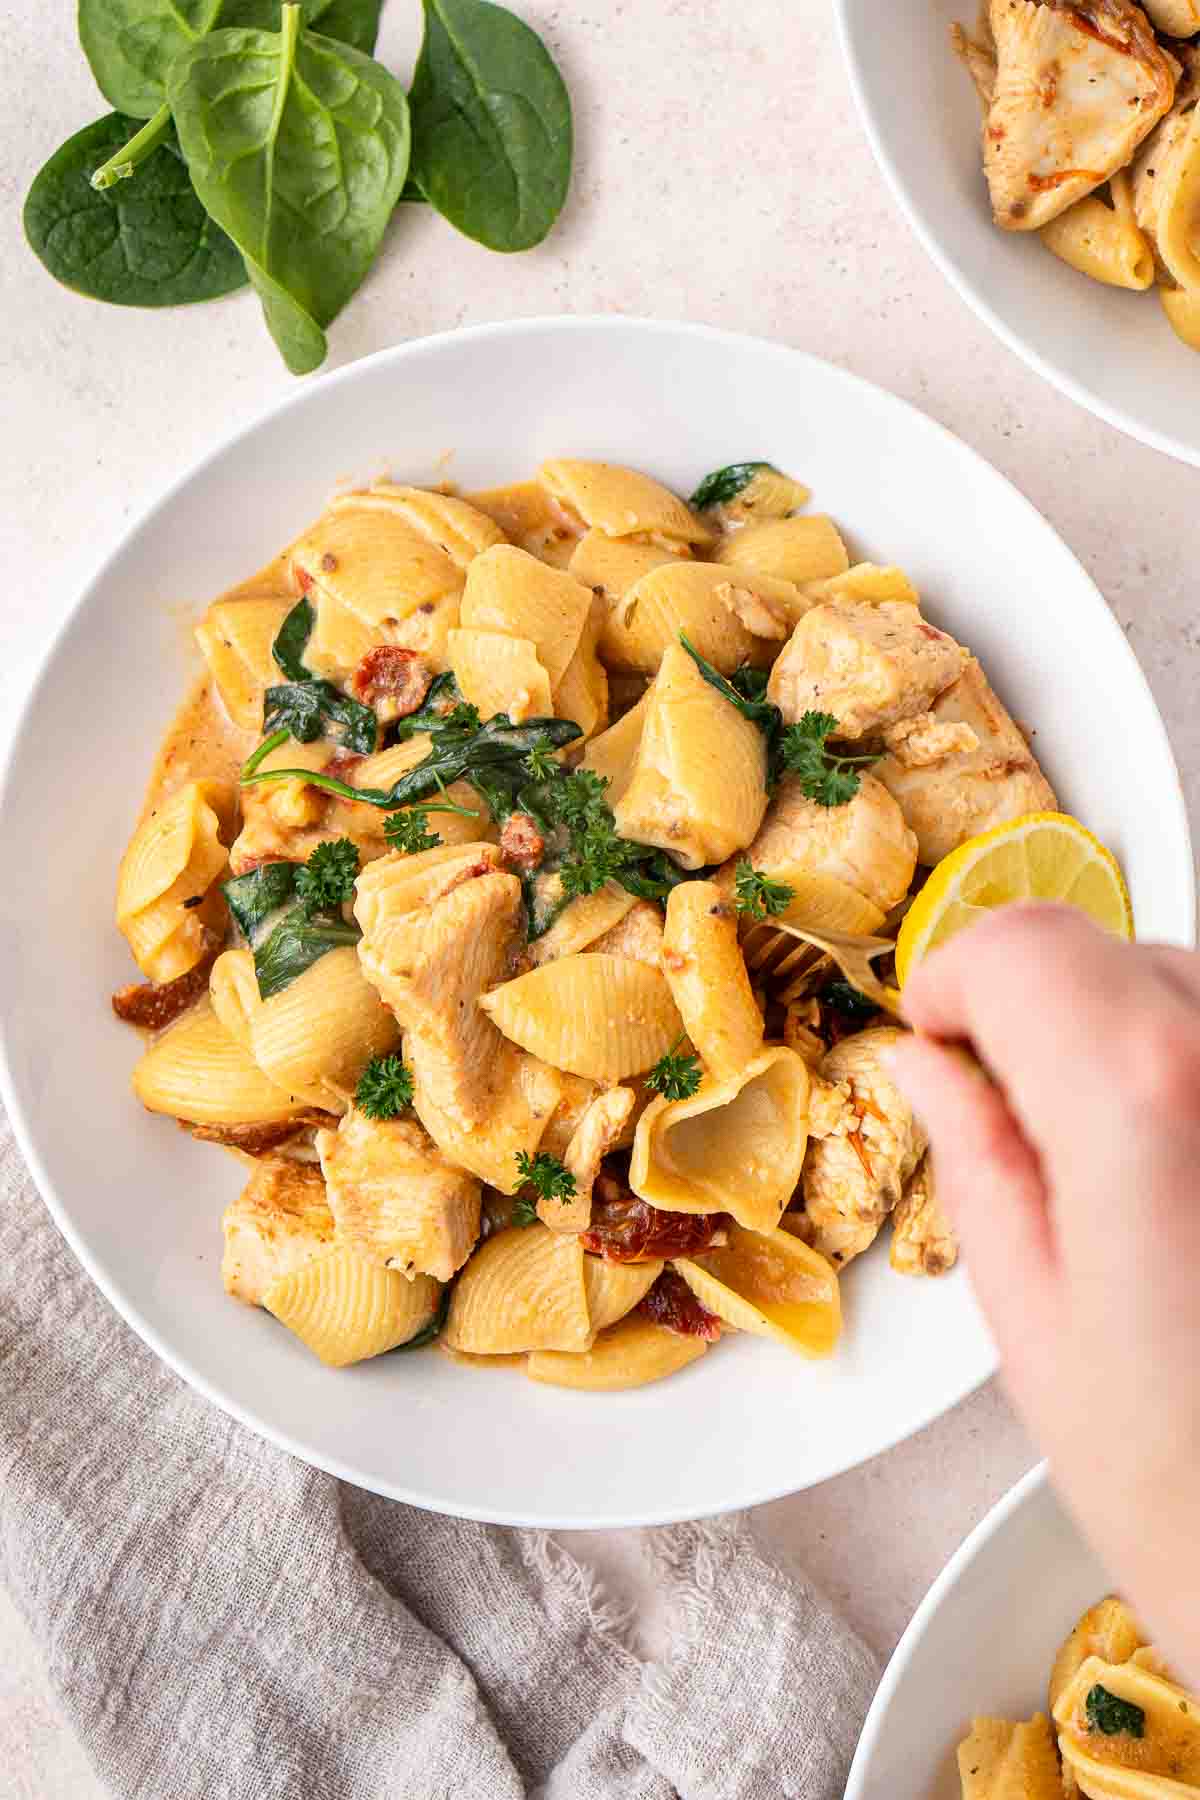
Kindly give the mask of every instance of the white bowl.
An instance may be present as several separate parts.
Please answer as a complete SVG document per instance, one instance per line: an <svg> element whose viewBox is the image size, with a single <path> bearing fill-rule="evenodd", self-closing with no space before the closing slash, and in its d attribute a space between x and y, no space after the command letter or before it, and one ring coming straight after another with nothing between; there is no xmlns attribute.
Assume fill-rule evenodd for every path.
<svg viewBox="0 0 1200 1800"><path fill-rule="evenodd" d="M1107 1574L1056 1501L1043 1465L1027 1474L984 1518L930 1588L895 1651L865 1722L844 1800L961 1800L955 1750L976 1714L1021 1719L1046 1710L1048 1676L1058 1648L1082 1612L1112 1588Z"/></svg>
<svg viewBox="0 0 1200 1800"><path fill-rule="evenodd" d="M320 1367L269 1316L229 1302L221 1291L219 1214L241 1183L235 1163L138 1108L127 1087L138 1044L108 1011L107 994L132 972L112 919L113 877L156 747L185 683L182 616L258 566L321 509L334 481L391 467L406 479L493 483L564 453L632 461L686 492L704 471L735 458L764 456L806 478L861 552L904 564L927 597L933 618L970 641L1019 715L1037 724L1039 751L1063 796L1123 858L1143 931L1185 942L1194 919L1191 860L1182 797L1164 730L1130 648L1088 578L1042 518L1013 488L936 423L842 371L788 350L695 327L614 319L558 320L474 329L399 347L300 388L287 404L216 450L151 507L83 595L29 698L0 802L6 878L0 886L0 991L5 995L5 1093L36 1180L64 1234L104 1292L154 1349L209 1398L302 1458L379 1492L464 1516L580 1527L667 1521L742 1506L810 1485L877 1453L952 1405L992 1372L995 1357L963 1277L922 1284L892 1274L883 1245L845 1278L846 1340L829 1364L810 1364L760 1340L730 1341L681 1376L629 1395L590 1396L535 1386L507 1370L478 1373L431 1354L390 1356L344 1373Z"/></svg>
<svg viewBox="0 0 1200 1800"><path fill-rule="evenodd" d="M952 21L974 24L978 0L836 0L842 44L863 122L880 168L923 245L964 299L1007 346L1064 393L1128 435L1183 461L1200 465L1200 361L1173 335L1155 295L1123 292L1102 286L1065 266L1028 235L1001 232L992 222L979 142L980 112L973 85L949 46Z"/></svg>

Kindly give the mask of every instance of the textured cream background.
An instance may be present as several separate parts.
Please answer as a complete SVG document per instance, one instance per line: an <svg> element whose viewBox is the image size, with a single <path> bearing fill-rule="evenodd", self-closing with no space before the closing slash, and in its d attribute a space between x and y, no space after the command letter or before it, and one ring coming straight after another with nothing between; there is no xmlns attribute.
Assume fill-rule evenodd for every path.
<svg viewBox="0 0 1200 1800"><path fill-rule="evenodd" d="M1184 771L1194 821L1200 822L1200 618L1194 588L1200 475L1130 443L1057 396L987 335L924 258L879 182L850 104L827 0L520 0L523 12L554 45L576 99L578 171L569 211L548 246L510 261L472 247L422 208L402 210L377 271L333 331L330 367L405 338L463 323L540 313L611 311L697 319L792 342L890 387L950 426L1023 488L1078 553L1104 591L1151 679ZM5 448L0 464L0 724L4 732L41 651L84 577L136 510L220 436L270 405L291 386L246 295L192 311L156 314L97 307L55 286L23 247L18 211L31 175L62 138L104 110L77 49L69 0L0 0L0 194L0 402ZM763 1509L763 1528L808 1568L880 1652L889 1651L930 1579L981 1514L1035 1458L999 1394L991 1389L889 1455L814 1492ZM0 1795L6 1800L89 1800L102 1792L57 1720L25 1629L0 1597ZM642 1636L652 1644L661 1628L633 1539L589 1546L620 1595L639 1598ZM418 0L389 0L383 51L401 73L411 66ZM1179 379L1200 383L1200 371L1181 354ZM1112 755L1121 755L1120 721L1114 721Z"/></svg>

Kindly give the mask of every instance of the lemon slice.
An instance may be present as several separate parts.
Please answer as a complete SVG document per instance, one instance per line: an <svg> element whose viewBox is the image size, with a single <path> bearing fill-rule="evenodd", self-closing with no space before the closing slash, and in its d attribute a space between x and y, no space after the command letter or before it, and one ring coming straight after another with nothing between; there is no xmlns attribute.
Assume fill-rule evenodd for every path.
<svg viewBox="0 0 1200 1800"><path fill-rule="evenodd" d="M994 908L1023 899L1055 901L1079 907L1099 924L1125 940L1135 935L1129 894L1118 863L1109 850L1077 820L1065 814L1046 812L1027 815L968 840L937 865L905 917L897 940L896 976L903 987L912 968L933 950L961 930L975 924Z"/></svg>

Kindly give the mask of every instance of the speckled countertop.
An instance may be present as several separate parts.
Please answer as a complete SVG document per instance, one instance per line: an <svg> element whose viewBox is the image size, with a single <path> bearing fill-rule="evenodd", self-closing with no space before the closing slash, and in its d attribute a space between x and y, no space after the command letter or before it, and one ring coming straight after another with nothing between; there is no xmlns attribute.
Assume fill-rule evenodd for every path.
<svg viewBox="0 0 1200 1800"><path fill-rule="evenodd" d="M410 336L469 322L542 313L612 311L696 319L775 338L820 354L905 396L958 433L1020 486L1073 547L1105 593L1151 680L1182 767L1193 819L1200 825L1200 614L1195 591L1199 474L1126 440L1061 398L989 337L924 257L879 181L850 103L826 0L572 0L521 0L521 9L555 47L576 99L579 151L573 201L549 245L518 259L495 258L460 239L424 209L405 209L376 272L332 332L329 368ZM31 174L60 139L103 110L77 48L69 0L35 6L0 3L7 93L1 110L0 381L7 452L0 467L0 733L81 581L143 503L218 438L286 393L291 386L246 297L160 316L98 307L55 287L22 245L18 211ZM1035 1460L1031 1447L993 1387L893 1452L812 1492L762 1509L764 1532L810 1571L879 1652L888 1653L928 1583L982 1512ZM0 1796L33 1800L90 1800L104 1792L58 1719L25 1628L0 1594ZM643 1636L652 1644L658 1623L633 1536L576 1540L622 1595L639 1597ZM383 50L399 71L410 67L418 12L415 0L389 0Z"/></svg>

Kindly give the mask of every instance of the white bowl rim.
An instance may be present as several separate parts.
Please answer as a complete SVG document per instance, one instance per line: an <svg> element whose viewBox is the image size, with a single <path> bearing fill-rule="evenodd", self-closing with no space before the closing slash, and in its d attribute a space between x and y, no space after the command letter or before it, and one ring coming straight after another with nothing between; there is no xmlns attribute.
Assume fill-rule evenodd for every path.
<svg viewBox="0 0 1200 1800"><path fill-rule="evenodd" d="M947 427L892 391L809 352L769 339L694 322L611 313L580 315L536 315L431 333L387 347L303 383L282 400L262 407L251 419L195 459L134 514L84 584L45 647L0 759L0 825L7 811L16 755L60 647L130 540L196 478L264 424L308 402L314 392L362 378L368 370L422 354L428 346L453 341L483 341L551 331L566 334L616 327L665 336L686 335L719 349L741 347L832 370L851 386L885 398L1007 487L1017 503L1058 536L1023 491ZM209 1381L146 1320L137 1305L118 1291L72 1223L51 1182L19 1102L9 1054L7 1019L0 1007L0 1096L27 1167L58 1231L107 1301L162 1362L203 1398L273 1445L338 1479L422 1508L495 1524L548 1529L615 1529L651 1527L679 1522L678 1508L644 1509L629 1518L539 1515L536 1519L460 1502L450 1508L398 1484L381 1485L336 1457L324 1456ZM1181 779L1162 715L1136 655L1088 571L1062 541L1098 599L1097 629L1107 629L1124 659L1130 681L1140 685L1147 698L1173 779L1171 801L1182 843L1191 848L1191 834ZM714 1516L777 1500L799 1490L785 1478L686 1517ZM950 1408L936 1398L883 1437L872 1455L879 1456L928 1426ZM1197 898L1194 859L1189 857L1187 900L1189 941L1194 943ZM995 1375L998 1361L994 1353L988 1366L962 1388L958 1405ZM852 1452L829 1467L821 1480L831 1480L866 1461Z"/></svg>
<svg viewBox="0 0 1200 1800"><path fill-rule="evenodd" d="M1044 1460L1030 1470L994 1504L955 1551L926 1592L894 1650L869 1709L850 1770L844 1800L859 1800L896 1691L943 1601L981 1551L1033 1498L1049 1485L1049 1464Z"/></svg>
<svg viewBox="0 0 1200 1800"><path fill-rule="evenodd" d="M1007 323L993 307L983 288L970 278L923 217L911 195L899 167L886 148L868 103L852 35L851 12L860 0L835 0L835 15L842 51L859 117L874 156L903 215L931 260L958 294L1009 350L1053 387L1105 423L1146 446L1183 463L1200 467L1200 440L1192 444L1153 427L1121 407L1116 406L1047 359Z"/></svg>

